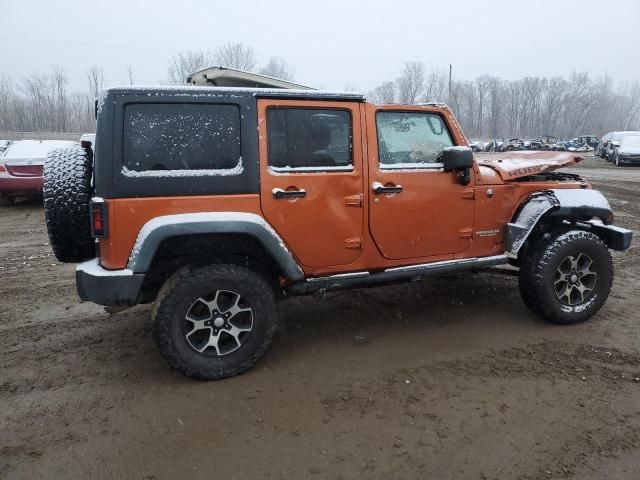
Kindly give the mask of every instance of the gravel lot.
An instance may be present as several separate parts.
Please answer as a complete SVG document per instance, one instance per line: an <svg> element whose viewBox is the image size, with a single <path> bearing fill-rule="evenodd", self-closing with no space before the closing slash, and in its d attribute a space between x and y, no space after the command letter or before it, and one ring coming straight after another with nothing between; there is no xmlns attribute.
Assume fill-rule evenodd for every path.
<svg viewBox="0 0 640 480"><path fill-rule="evenodd" d="M95 305L79 302L75 292L73 266L56 263L48 246L41 206L34 202L0 210L0 478L180 479L277 479L420 478L449 479L636 479L640 477L640 298L637 293L640 277L640 243L637 236L629 253L614 253L616 277L610 299L598 316L581 325L561 327L543 323L527 310L519 297L516 278L486 273L440 277L413 284L332 294L320 302L312 297L291 299L281 305L282 330L268 354L255 369L242 376L219 382L198 382L183 377L166 367L150 336L149 307L138 307L111 317ZM609 197L619 224L640 233L640 168L617 168L591 157L572 170L584 175Z"/></svg>

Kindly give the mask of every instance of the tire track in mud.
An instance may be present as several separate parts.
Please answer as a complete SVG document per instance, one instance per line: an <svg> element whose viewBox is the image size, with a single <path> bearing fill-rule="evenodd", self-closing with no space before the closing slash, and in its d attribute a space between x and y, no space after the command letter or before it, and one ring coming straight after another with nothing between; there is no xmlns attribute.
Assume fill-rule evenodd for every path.
<svg viewBox="0 0 640 480"><path fill-rule="evenodd" d="M418 452L431 450L460 462L457 468L423 466L421 472L445 479L457 473L462 478L579 478L600 462L640 448L640 405L633 401L640 392L640 354L614 348L550 341L490 352L480 356L441 362L410 369L402 369L386 375L381 383L379 378L357 378L320 400L325 412L325 422L338 424L355 417L360 419L359 425L369 425L363 432L379 453L377 464L393 463L398 448L405 448L402 457L411 459L411 464L420 464ZM459 452L481 449L481 443L495 444L495 448L508 452L510 460L505 463L477 460L481 477L465 476L467 455ZM388 423L401 424L393 440L382 440L372 432L389 430ZM559 399L568 402L562 413L539 417L540 412L549 411ZM628 397L623 409L613 399L621 396ZM532 451L513 451L525 443ZM382 478L383 470L377 470L375 478ZM414 443L414 448L406 448L407 443ZM442 410L443 403L450 406Z"/></svg>

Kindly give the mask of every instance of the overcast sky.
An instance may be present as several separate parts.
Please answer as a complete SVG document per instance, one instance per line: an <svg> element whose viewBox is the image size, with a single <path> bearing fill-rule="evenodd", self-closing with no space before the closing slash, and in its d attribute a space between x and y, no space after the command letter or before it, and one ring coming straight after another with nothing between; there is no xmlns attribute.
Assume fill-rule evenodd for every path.
<svg viewBox="0 0 640 480"><path fill-rule="evenodd" d="M169 58L178 51L216 48L227 41L240 42L254 47L261 64L271 55L281 56L295 66L295 81L331 89L343 89L347 84L366 92L383 81L396 78L406 60L423 61L428 70L452 63L455 77L469 79L486 73L511 79L531 75L567 75L574 71L586 71L597 76L607 73L618 82L640 77L640 0L557 0L551 1L481 0L405 0L242 1L155 0L151 1L0 0L0 72L17 79L42 71L49 72L53 64L65 67L72 89L85 89L85 70L95 63L103 67L107 86L128 83L126 64L132 64L135 83L149 84L166 81Z"/></svg>

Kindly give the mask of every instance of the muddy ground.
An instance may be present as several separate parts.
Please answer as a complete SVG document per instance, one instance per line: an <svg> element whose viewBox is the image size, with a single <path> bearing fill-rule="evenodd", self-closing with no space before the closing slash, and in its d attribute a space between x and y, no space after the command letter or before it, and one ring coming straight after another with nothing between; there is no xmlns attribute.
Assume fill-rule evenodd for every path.
<svg viewBox="0 0 640 480"><path fill-rule="evenodd" d="M151 341L148 306L110 316L94 304L80 303L75 292L73 266L56 263L48 246L41 206L33 203L0 210L0 478L192 479L353 479L550 479L638 479L640 475L640 300L637 293L640 279L640 242L636 238L629 253L614 253L616 277L611 297L600 313L586 324L564 327L545 324L526 309L519 297L516 278L490 274L446 276L414 284L332 294L321 302L312 297L291 299L281 305L282 330L269 352L252 372L221 382L199 382L182 377L167 367ZM640 168L616 168L592 157L576 168L607 194L617 214L617 223L640 232Z"/></svg>

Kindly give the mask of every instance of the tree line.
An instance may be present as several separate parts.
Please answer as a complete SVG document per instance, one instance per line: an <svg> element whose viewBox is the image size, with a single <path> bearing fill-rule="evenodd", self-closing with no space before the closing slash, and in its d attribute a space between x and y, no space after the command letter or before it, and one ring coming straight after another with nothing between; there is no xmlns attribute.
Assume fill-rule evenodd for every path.
<svg viewBox="0 0 640 480"><path fill-rule="evenodd" d="M638 80L617 84L609 77L593 78L586 72L576 72L567 77L526 77L516 80L506 80L488 74L472 79L453 79L449 88L449 72L437 69L428 72L421 62L406 62L396 79L385 81L367 94L368 99L375 102L412 104L433 101L449 104L469 137L489 138L528 137L551 135L567 138L583 133L601 135L607 131L640 129L640 84ZM62 67L54 66L49 74L39 74L17 81L5 74L0 74L0 131L67 132L95 131L94 100L105 84L103 69L97 65L86 69L86 88L82 91L70 91L68 77ZM185 51L173 55L169 61L165 84L183 84L190 73L214 65L220 65L254 72L294 81L295 68L282 57L270 56L264 64L259 64L253 47L230 42L212 50ZM130 64L127 68L129 83L134 84L133 70Z"/></svg>
<svg viewBox="0 0 640 480"><path fill-rule="evenodd" d="M490 138L532 138L544 135L554 135L565 139L582 134L601 135L609 131L622 130L640 130L640 82L636 80L616 85L609 76L594 79L586 72L574 72L568 77L526 77L516 80L504 80L496 76L484 75L471 80L452 80L450 90L448 72L440 70L427 72L423 64L418 62L407 62L396 80L383 82L368 94L368 98L373 102L410 104L434 101L448 103L469 137Z"/></svg>

